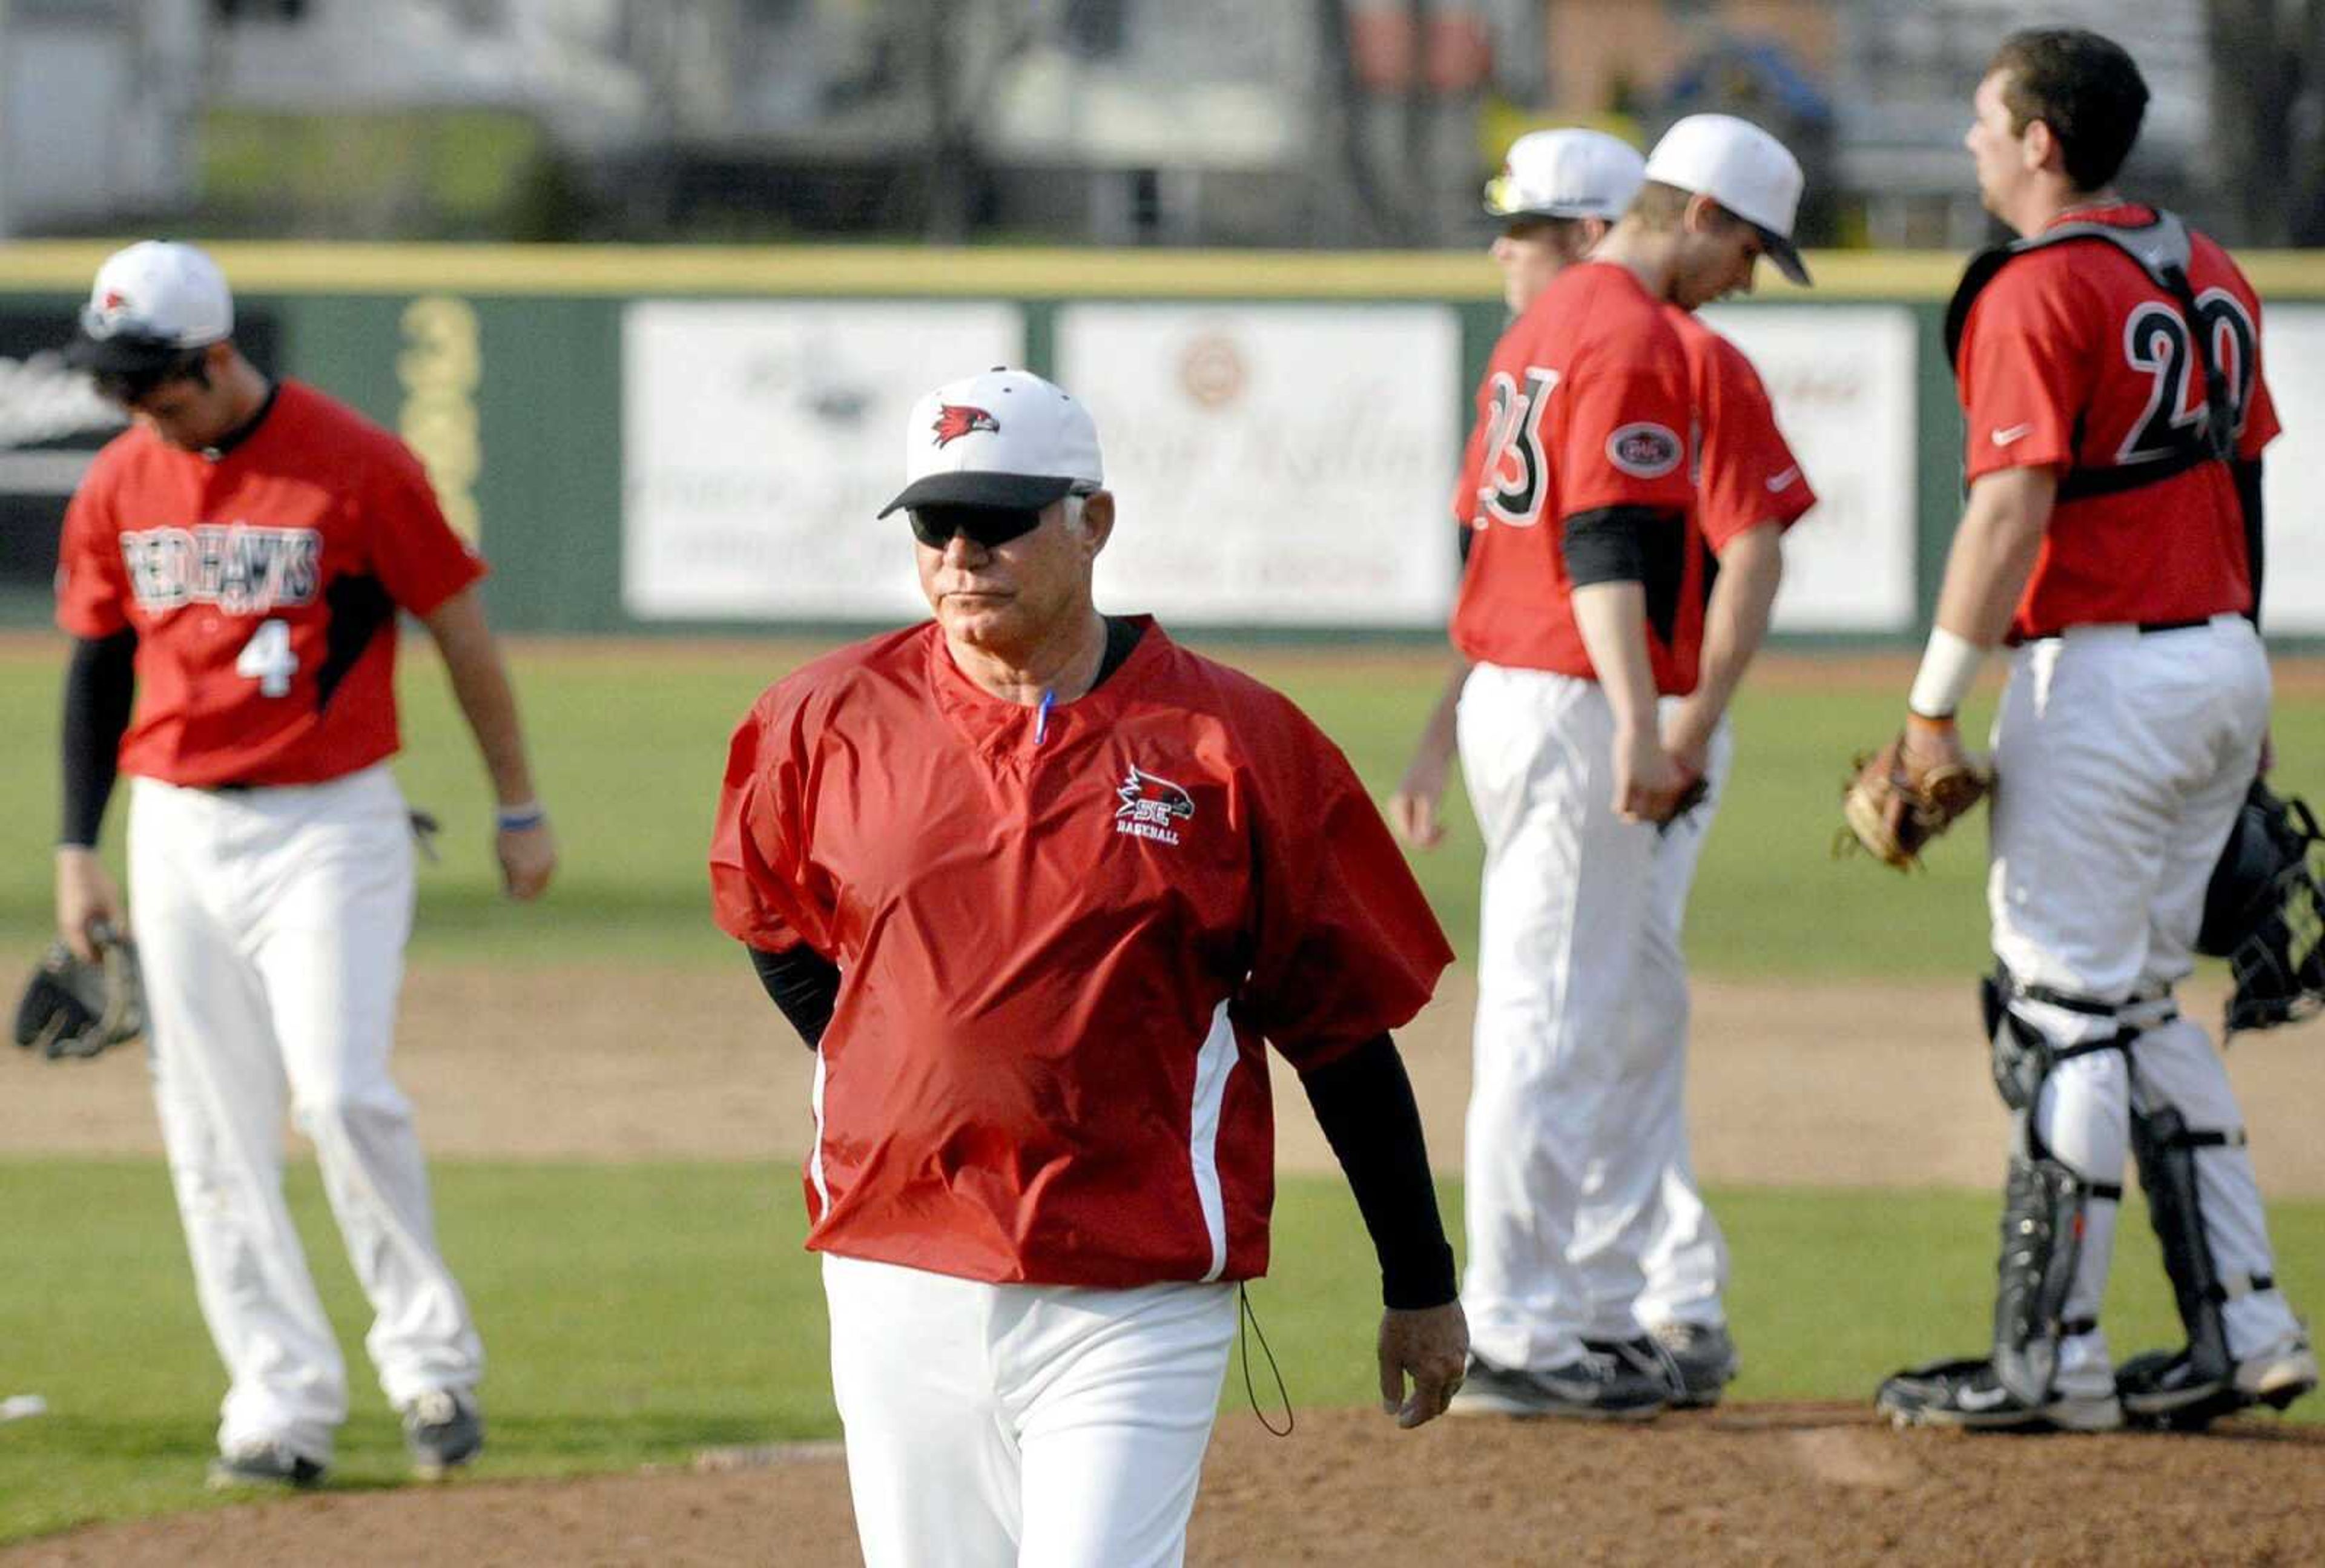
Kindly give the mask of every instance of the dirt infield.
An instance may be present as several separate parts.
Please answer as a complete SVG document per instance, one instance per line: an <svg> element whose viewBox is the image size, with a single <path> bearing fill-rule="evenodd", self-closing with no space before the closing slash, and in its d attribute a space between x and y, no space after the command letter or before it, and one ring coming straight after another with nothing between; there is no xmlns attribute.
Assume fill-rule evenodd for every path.
<svg viewBox="0 0 2325 1568"><path fill-rule="evenodd" d="M2238 1422L2200 1439L2129 1435L2015 1439L1887 1430L1859 1408L1765 1406L1672 1416L1637 1429L1460 1418L1404 1434L1367 1411L1309 1414L1288 1439L1272 1439L1247 1415L1225 1418L1211 1448L1189 1540L1190 1563L1403 1568L1420 1563L1487 1568L1529 1564L1827 1563L2284 1564L2313 1563L2325 1536L2325 1431ZM384 1564L450 1561L469 1564L839 1565L857 1562L844 1470L832 1448L790 1449L750 1469L320 1496L90 1530L0 1554L0 1564L177 1568L187 1563Z"/></svg>
<svg viewBox="0 0 2325 1568"><path fill-rule="evenodd" d="M1190 1561L1206 1564L1413 1564L2042 1562L2061 1563L2315 1563L2325 1551L2325 1429L2239 1422L2207 1438L1978 1439L1886 1430L1861 1407L1749 1406L1623 1429L1470 1419L1401 1435L1371 1412L1301 1412L1293 1436L1274 1440L1244 1411L1222 1419L1190 1536ZM440 1158L727 1158L789 1164L804 1145L808 1057L780 1028L749 977L429 966L411 976L397 1070ZM573 1480L339 1492L76 1532L0 1554L0 1564L347 1563L835 1564L856 1561L844 1471L834 1446L723 1456L727 1468ZM1965 987L1700 983L1690 1083L1700 1171L1712 1183L1991 1187L2005 1135ZM134 1051L75 1068L1 1061L0 1149L95 1154L157 1151L146 1078ZM2325 1150L2304 1123L2325 1097L2323 1022L2237 1047L2229 1062L2249 1111L2264 1189L2273 1196L2325 1194ZM1471 988L1460 971L1402 1038L1440 1168L1459 1169ZM1288 1168L1327 1169L1330 1159L1295 1087L1279 1086L1282 1159ZM2189 1005L2215 1017L2218 996L2199 989Z"/></svg>

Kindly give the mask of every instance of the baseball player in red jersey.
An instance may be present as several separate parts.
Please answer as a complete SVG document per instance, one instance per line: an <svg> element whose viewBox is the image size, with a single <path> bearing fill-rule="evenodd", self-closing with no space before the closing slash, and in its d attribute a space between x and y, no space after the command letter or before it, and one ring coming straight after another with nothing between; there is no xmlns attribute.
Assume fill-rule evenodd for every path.
<svg viewBox="0 0 2325 1568"><path fill-rule="evenodd" d="M1691 1176L1682 1104L1687 997L1677 933L1707 821L1679 810L1715 790L1728 762L1724 707L1763 634L1780 571L1776 535L1811 502L1747 363L1686 312L1748 282L1762 253L1805 278L1788 238L1802 184L1797 163L1763 131L1723 116L1678 125L1640 172L1646 182L1610 236L1526 300L1490 364L1455 510L1475 530L1452 632L1465 661L1457 721L1466 780L1487 846L1473 1090L1468 1131L1469 1266L1463 1294L1476 1343L1457 1410L1640 1419L1672 1403L1715 1403L1737 1360L1720 1299L1726 1249ZM1392 813L1418 842L1431 842L1444 765L1441 730L1433 723ZM1724 427L1688 444L1710 414ZM1713 551L1729 570L1706 580Z"/></svg>
<svg viewBox="0 0 2325 1568"><path fill-rule="evenodd" d="M2258 1402L2282 1406L2316 1385L2318 1364L2305 1332L2278 1288L2239 1108L2218 1053L2171 993L2189 971L2208 877L2265 755L2271 676L2258 631L2261 450L2279 430L2261 370L2258 299L2225 252L2166 213L2123 199L2112 181L2136 137L2148 92L2128 54L2095 32L2026 31L2005 40L1977 91L1968 142L1985 205L2023 238L1974 261L1948 319L1967 430L1969 498L1949 556L1928 650L1909 697L1907 750L1927 763L1961 757L1953 716L1986 651L2009 644L2012 666L1993 732L1996 774L1988 896L1997 970L1984 988L1996 1081L2014 1117L1991 1354L1913 1368L1883 1383L1876 1402L1900 1424L2091 1430L2137 1421L2191 1425ZM2127 1154L2134 1155L2190 1343L2115 1367L2099 1320Z"/></svg>
<svg viewBox="0 0 2325 1568"><path fill-rule="evenodd" d="M128 867L149 1005L155 1098L204 1316L228 1371L214 1484L305 1484L322 1475L347 1407L347 1376L283 1198L281 1139L286 1083L294 1120L312 1141L350 1259L376 1314L366 1344L423 1477L467 1461L481 1446L481 1348L461 1293L437 1249L421 1152L387 1063L414 894L411 823L386 760L399 746L393 686L396 612L415 614L438 644L501 803L497 849L510 894L533 898L552 874L556 848L531 783L513 695L474 587L485 568L445 524L419 461L395 439L310 387L264 378L235 348L231 292L210 258L187 245L146 241L103 264L68 355L134 422L97 455L69 508L60 551L57 620L76 640L65 682L57 911L60 935L86 953L93 921L125 926L125 908L94 849L117 773L131 775Z"/></svg>
<svg viewBox="0 0 2325 1568"><path fill-rule="evenodd" d="M1237 1283L1265 1272L1273 1157L1266 1040L1293 1063L1354 1189L1383 1266L1382 1396L1404 1426L1431 1419L1459 1379L1467 1342L1411 1090L1389 1033L1422 1006L1451 953L1382 821L1341 754L1283 697L1175 645L1152 619L1099 615L1090 572L1116 523L1093 422L1079 404L1039 376L998 369L931 392L908 420L906 510L932 621L838 651L773 685L734 733L709 860L718 923L746 945L772 997L816 1052L807 1246L823 1254L833 1371L861 1543L870 1564L1178 1563L1237 1317Z"/></svg>

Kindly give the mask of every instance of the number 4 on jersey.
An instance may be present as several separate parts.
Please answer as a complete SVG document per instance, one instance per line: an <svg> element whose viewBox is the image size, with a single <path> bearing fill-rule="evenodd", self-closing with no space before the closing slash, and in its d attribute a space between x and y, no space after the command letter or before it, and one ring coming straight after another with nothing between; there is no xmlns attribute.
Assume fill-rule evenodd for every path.
<svg viewBox="0 0 2325 1568"><path fill-rule="evenodd" d="M288 694L300 661L292 647L289 626L282 618L270 618L261 622L236 658L236 673L258 682L261 695L275 699Z"/></svg>

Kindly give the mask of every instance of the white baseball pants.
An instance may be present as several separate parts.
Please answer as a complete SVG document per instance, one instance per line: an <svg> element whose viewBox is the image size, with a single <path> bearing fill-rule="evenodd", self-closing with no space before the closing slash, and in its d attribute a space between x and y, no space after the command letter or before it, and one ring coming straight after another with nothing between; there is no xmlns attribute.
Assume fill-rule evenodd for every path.
<svg viewBox="0 0 2325 1568"><path fill-rule="evenodd" d="M160 1120L203 1313L231 1378L218 1432L221 1449L269 1441L326 1462L348 1403L344 1363L310 1275L282 1192L285 1091L298 1127L311 1140L348 1257L376 1315L366 1341L388 1400L399 1405L431 1388L473 1386L482 1371L482 1351L461 1293L437 1251L426 1177L408 1103L388 1076L396 1006L414 898L412 849L404 802L384 765L318 785L218 793L134 779L128 827L132 901L153 1021L151 1058Z"/></svg>
<svg viewBox="0 0 2325 1568"><path fill-rule="evenodd" d="M1177 1282L1122 1290L985 1283L827 1254L823 1262L835 1397L843 1421L852 1499L866 1568L1167 1568L1183 1562L1186 1533L1237 1322L1236 1285Z"/></svg>
<svg viewBox="0 0 2325 1568"><path fill-rule="evenodd" d="M1549 673L1480 664L1471 669L1459 703L1458 734L1465 779L1485 844L1472 1095L1467 1122L1466 1199L1468 1248L1462 1295L1475 1351L1498 1365L1546 1370L1577 1359L1584 1339L1633 1338L1656 1315L1719 1323L1726 1247L1696 1188L1688 1150L1683 1096L1688 997L1679 929L1712 803L1667 833L1621 820L1611 808L1613 713L1597 682ZM1723 783L1733 747L1723 726L1711 759L1714 794Z"/></svg>
<svg viewBox="0 0 2325 1568"><path fill-rule="evenodd" d="M2271 700L2268 664L2257 635L2241 617L2223 616L2202 626L2143 635L2131 626L2084 626L2017 649L1993 734L1998 784L1993 802L1988 898L1995 951L2018 982L2109 1004L2133 1004L2122 1021L2142 1029L2127 1052L2098 1051L2070 1058L2053 1069L2033 1109L2033 1131L2084 1180L2107 1185L2126 1180L2131 1108L2179 1109L2191 1129L2238 1133L2245 1121L2222 1062L2202 1026L2162 1001L2193 968L2191 951L2209 875L2256 771ZM2246 1149L2233 1145L2194 1150L2201 1215L2215 1266L2228 1281L2273 1273L2261 1199ZM2092 1200L2065 1318L2098 1317L2111 1258L2117 1205ZM2231 1354L2254 1355L2296 1331L2294 1316L2278 1290L2237 1294L2223 1309ZM2104 1330L2065 1341L2058 1379L2062 1393L2106 1393L2113 1384ZM2118 1020L2020 998L2011 1008L2056 1043L2069 1044L2113 1035Z"/></svg>

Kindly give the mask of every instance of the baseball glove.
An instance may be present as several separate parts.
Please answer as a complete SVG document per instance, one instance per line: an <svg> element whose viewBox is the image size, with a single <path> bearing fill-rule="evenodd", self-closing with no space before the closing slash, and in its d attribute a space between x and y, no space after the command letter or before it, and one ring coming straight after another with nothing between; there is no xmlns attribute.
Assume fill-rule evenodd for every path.
<svg viewBox="0 0 2325 1568"><path fill-rule="evenodd" d="M52 944L28 983L15 1013L14 1037L17 1045L39 1051L47 1060L93 1058L110 1047L139 1037L145 1029L145 1006L142 975L134 942L101 923L91 930L100 958L94 963L79 960L61 941Z"/></svg>
<svg viewBox="0 0 2325 1568"><path fill-rule="evenodd" d="M1855 758L1856 772L1842 792L1845 830L1836 841L1837 850L1856 846L1900 871L1916 868L1922 849L1982 801L1994 784L1990 767L1973 756L1926 767L1907 757L1903 733L1876 753Z"/></svg>

